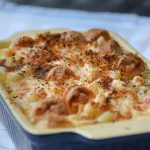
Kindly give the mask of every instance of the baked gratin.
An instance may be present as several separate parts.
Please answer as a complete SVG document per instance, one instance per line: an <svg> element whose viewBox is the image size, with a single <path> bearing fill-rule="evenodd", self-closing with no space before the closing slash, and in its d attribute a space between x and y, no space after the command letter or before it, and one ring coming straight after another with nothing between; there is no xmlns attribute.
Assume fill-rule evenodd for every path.
<svg viewBox="0 0 150 150"><path fill-rule="evenodd" d="M2 49L0 51L0 81L6 90L9 96L10 102L20 109L21 111L32 124L40 128L69 127L73 127L83 125L88 125L109 122L114 122L124 120L133 119L145 115L150 115L150 70L147 64L142 57L123 48L118 42L113 39L108 31L100 29L91 29L85 32L71 31L67 31L60 33L55 33L47 32L36 34L36 36L22 36L12 41L8 48Z"/></svg>

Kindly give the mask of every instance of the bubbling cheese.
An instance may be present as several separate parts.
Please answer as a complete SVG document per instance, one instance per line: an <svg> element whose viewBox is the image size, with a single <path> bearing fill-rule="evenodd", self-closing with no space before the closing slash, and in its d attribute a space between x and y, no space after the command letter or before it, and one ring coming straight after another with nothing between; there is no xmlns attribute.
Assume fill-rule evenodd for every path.
<svg viewBox="0 0 150 150"><path fill-rule="evenodd" d="M12 42L9 48L4 49L0 51L0 82L4 87L8 93L12 102L17 107L19 106L20 109L32 124L39 128L63 127L95 124L116 121L125 120L141 116L150 112L150 70L141 58L135 54L125 51L118 42L111 37L107 31L99 29L92 29L84 33L73 31L69 31L61 33L52 33L48 32L39 34L33 37L28 37L24 36Z"/></svg>

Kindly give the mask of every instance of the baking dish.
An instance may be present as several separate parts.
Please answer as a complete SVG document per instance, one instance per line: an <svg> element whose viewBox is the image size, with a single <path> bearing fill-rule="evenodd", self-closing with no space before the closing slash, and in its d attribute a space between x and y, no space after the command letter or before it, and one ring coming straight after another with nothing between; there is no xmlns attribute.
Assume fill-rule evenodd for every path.
<svg viewBox="0 0 150 150"><path fill-rule="evenodd" d="M47 129L39 130L29 123L22 113L20 113L18 109L9 101L9 98L5 90L1 84L0 89L1 97L0 104L0 108L1 113L0 114L2 119L14 141L19 150L26 150L57 149L92 149L90 148L99 149L109 149L113 148L117 149L135 149L133 148L142 149L146 149L150 148L149 140L150 138L150 116L141 117L137 119L131 120L112 123L108 123L96 125L88 126L83 126L75 128L51 129ZM144 59L144 60L150 68L150 63L125 41L120 37L116 34L110 31L109 30L110 35L123 47L127 50L132 51L130 52L135 53ZM0 48L7 48L12 39L14 39L20 36L25 35L34 36L35 33L40 33L46 31L45 30L41 31L35 31L23 32L15 34L10 38L0 42ZM51 29L50 32L61 32L67 29Z"/></svg>

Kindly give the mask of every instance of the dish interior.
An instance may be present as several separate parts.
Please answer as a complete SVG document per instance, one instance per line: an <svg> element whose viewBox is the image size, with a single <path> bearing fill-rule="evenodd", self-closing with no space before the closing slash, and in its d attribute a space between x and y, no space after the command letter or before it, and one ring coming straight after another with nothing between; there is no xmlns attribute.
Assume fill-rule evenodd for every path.
<svg viewBox="0 0 150 150"><path fill-rule="evenodd" d="M1 95L19 124L29 133L41 135L45 134L65 132L73 132L78 133L90 139L100 139L149 132L150 128L150 66L149 61L142 56L133 48L119 36L112 32L100 29L93 29L83 32L60 29L55 30L23 32L15 35L8 39L1 42L0 59L0 81L1 85L0 89ZM143 121L146 122L144 126L142 125Z"/></svg>

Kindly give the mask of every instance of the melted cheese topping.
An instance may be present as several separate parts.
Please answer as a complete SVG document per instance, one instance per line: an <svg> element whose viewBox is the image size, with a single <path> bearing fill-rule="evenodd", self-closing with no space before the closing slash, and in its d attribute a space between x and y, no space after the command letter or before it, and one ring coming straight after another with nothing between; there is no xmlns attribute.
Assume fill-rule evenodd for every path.
<svg viewBox="0 0 150 150"><path fill-rule="evenodd" d="M13 103L24 113L31 123L40 128L45 128L75 126L116 121L129 119L137 117L149 112L150 108L150 71L144 61L136 55L126 51L114 40L111 37L107 31L98 29L92 29L84 33L73 31L69 31L62 33L52 34L48 32L41 34L37 34L36 38L26 37L22 37L12 42L9 48L0 51L0 81L4 86L9 94Z"/></svg>

